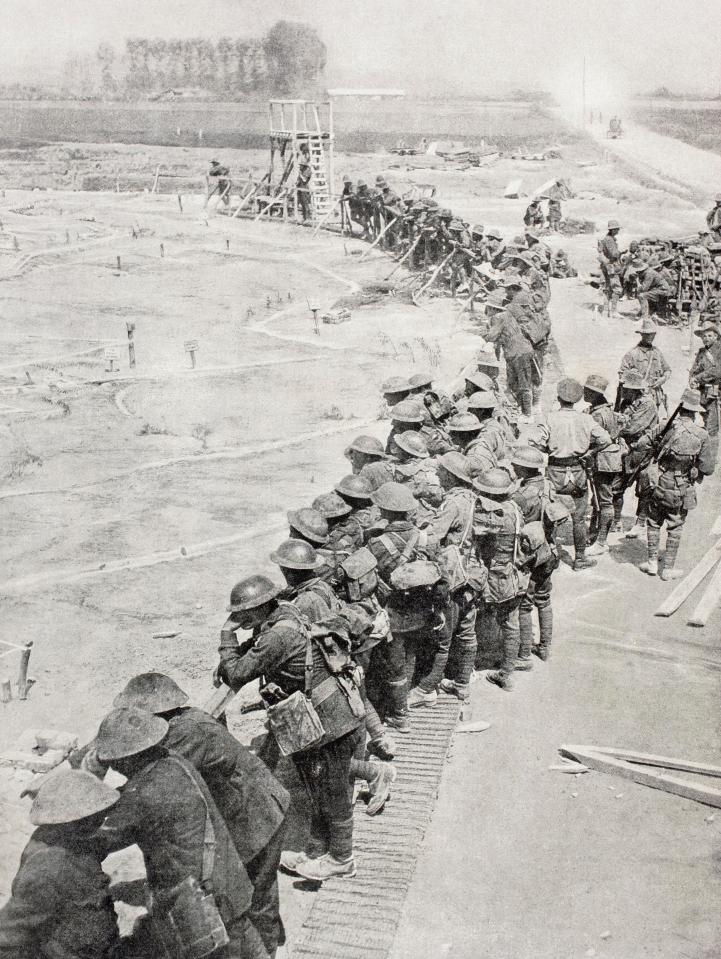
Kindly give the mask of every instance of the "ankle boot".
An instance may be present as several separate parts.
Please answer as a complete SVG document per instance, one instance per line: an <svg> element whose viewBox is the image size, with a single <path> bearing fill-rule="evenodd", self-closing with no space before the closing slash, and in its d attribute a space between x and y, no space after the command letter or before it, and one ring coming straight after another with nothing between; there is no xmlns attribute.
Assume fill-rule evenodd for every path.
<svg viewBox="0 0 721 959"><path fill-rule="evenodd" d="M538 609L540 633L540 640L537 655L544 661L549 658L553 632L553 610L551 604Z"/></svg>
<svg viewBox="0 0 721 959"><path fill-rule="evenodd" d="M647 544L648 560L640 565L640 569L649 575L654 576L658 574L658 557L660 537L660 529L654 526L647 525Z"/></svg>
<svg viewBox="0 0 721 959"><path fill-rule="evenodd" d="M519 659L526 659L530 656L533 643L534 633L533 629L532 610L520 608L519 615L520 641L518 655Z"/></svg>
<svg viewBox="0 0 721 959"><path fill-rule="evenodd" d="M663 567L661 574L661 578L665 581L681 578L684 574L682 570L675 568L676 559L680 544L680 532L673 531L667 534L666 549L664 556Z"/></svg>

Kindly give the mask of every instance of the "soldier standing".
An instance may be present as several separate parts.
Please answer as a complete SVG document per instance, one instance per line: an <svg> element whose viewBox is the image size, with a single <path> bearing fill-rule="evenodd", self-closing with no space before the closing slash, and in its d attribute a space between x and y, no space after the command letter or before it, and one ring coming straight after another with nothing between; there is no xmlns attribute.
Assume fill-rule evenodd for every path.
<svg viewBox="0 0 721 959"><path fill-rule="evenodd" d="M265 576L252 574L233 586L229 611L241 629L253 631L250 640L240 645L234 633L221 641L218 677L236 691L256 679L264 681L261 693L267 702L280 705L298 691L309 697L322 727L319 740L294 742L285 746L307 791L311 811L310 846L291 863L295 871L306 879L320 881L336 876L354 876L351 759L365 744L364 710L355 683L331 672L318 644L313 639L306 620L298 612L279 602L280 589ZM271 737L280 734L271 722Z"/></svg>
<svg viewBox="0 0 721 959"><path fill-rule="evenodd" d="M562 194L562 189L561 182L557 180L550 189L548 197L548 206L547 221L549 229L553 232L559 232L562 219L562 208L561 204Z"/></svg>
<svg viewBox="0 0 721 959"><path fill-rule="evenodd" d="M524 225L534 230L544 227L544 217L539 198L533 198L526 209L523 219Z"/></svg>
<svg viewBox="0 0 721 959"><path fill-rule="evenodd" d="M533 421L534 349L523 332L516 318L510 313L501 299L492 294L486 302L486 313L490 320L490 327L484 338L489 342L501 345L505 358L508 387L521 408L524 422L529 423Z"/></svg>
<svg viewBox="0 0 721 959"><path fill-rule="evenodd" d="M648 560L640 566L642 570L652 576L659 573L658 559L661 528L666 525L667 535L661 579L670 580L681 578L683 571L675 567L683 527L689 510L697 505L695 485L701 483L704 477L712 474L715 467L715 456L706 430L694 423L695 414L703 411L699 393L688 388L682 396L679 413L668 435L664 438L662 450L658 459L658 476L652 487L648 503L647 537Z"/></svg>
<svg viewBox="0 0 721 959"><path fill-rule="evenodd" d="M608 552L607 538L610 531L620 532L624 490L622 453L619 441L621 426L621 419L611 406L606 395L608 380L600 375L590 374L584 385L584 399L589 405L589 412L594 419L610 436L611 444L596 454L593 463L593 480L598 498L597 533L596 541L587 548L587 555L599 555Z"/></svg>
<svg viewBox="0 0 721 959"><path fill-rule="evenodd" d="M721 193L715 195L715 204L706 216L706 222L709 231L712 235L714 242L721 242Z"/></svg>
<svg viewBox="0 0 721 959"><path fill-rule="evenodd" d="M635 371L643 378L657 407L663 406L667 410L666 399L663 386L671 375L671 368L661 351L653 344L659 328L651 317L644 317L640 327L636 331L641 337L640 342L624 355L622 359L619 374L621 380L628 371Z"/></svg>
<svg viewBox="0 0 721 959"><path fill-rule="evenodd" d="M575 405L583 398L583 387L575 379L565 378L558 382L557 391L560 408L548 414L545 423L539 428L539 437L532 442L548 455L548 477L555 491L561 496L569 497L572 504L572 517L575 554L573 569L577 571L595 566L597 561L586 556L587 539L586 514L589 498L589 488L585 464L589 455L605 449L612 442L608 432L587 413L576 410Z"/></svg>
<svg viewBox="0 0 721 959"><path fill-rule="evenodd" d="M620 439L625 443L627 450L623 458L623 466L627 486L629 477L637 475L636 491L638 500L636 517L634 525L626 534L626 538L637 538L644 533L647 513L648 486L645 469L638 472L639 468L648 460L653 441L658 432L659 424L658 413L655 403L647 391L645 382L636 371L628 371L621 380L621 390L619 408L621 423Z"/></svg>
<svg viewBox="0 0 721 959"><path fill-rule="evenodd" d="M615 318L618 314L618 302L622 292L622 283L621 278L622 268L621 253L618 246L617 239L620 228L620 224L615 220L608 220L608 233L598 244L601 271L604 277L608 316Z"/></svg>
<svg viewBox="0 0 721 959"><path fill-rule="evenodd" d="M208 201L216 192L225 206L229 205L230 199L230 192L232 185L230 178L230 171L228 167L220 164L217 159L212 159L208 175Z"/></svg>
<svg viewBox="0 0 721 959"><path fill-rule="evenodd" d="M119 800L120 794L86 771L60 771L44 781L37 793L30 812L30 820L36 827L24 849L9 899L0 912L0 958L5 959L38 959L42 957L62 957L66 959L99 959L112 956L120 945L117 919L109 889L110 879L102 870L102 862L107 854L103 844L97 841L97 831L107 813Z"/></svg>
<svg viewBox="0 0 721 959"><path fill-rule="evenodd" d="M716 448L718 444L719 428L719 409L721 389L721 331L718 326L708 322L701 325L694 333L702 339L702 347L697 353L691 368L689 380L691 387L700 391L703 412L704 426Z"/></svg>

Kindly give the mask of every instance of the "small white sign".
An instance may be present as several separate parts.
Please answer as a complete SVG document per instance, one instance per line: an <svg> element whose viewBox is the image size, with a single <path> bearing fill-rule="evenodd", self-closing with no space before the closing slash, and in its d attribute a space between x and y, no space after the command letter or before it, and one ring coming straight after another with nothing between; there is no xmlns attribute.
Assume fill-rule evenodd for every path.
<svg viewBox="0 0 721 959"><path fill-rule="evenodd" d="M199 348L197 340L186 340L184 343L184 348L186 352L193 352L198 351Z"/></svg>
<svg viewBox="0 0 721 959"><path fill-rule="evenodd" d="M120 351L118 347L107 347L104 352L105 360L118 360L120 357Z"/></svg>

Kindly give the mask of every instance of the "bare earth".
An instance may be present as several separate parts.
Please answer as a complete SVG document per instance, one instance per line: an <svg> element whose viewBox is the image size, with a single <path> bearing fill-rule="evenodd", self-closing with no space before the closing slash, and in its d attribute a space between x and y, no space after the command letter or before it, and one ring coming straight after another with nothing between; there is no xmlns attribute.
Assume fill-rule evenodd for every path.
<svg viewBox="0 0 721 959"><path fill-rule="evenodd" d="M3 639L35 639L30 672L37 680L28 702L3 705L0 746L7 748L26 726L62 728L89 737L126 678L151 667L172 673L199 703L206 697L228 590L238 578L256 568L273 573L267 554L283 535L286 509L307 504L345 471L342 449L357 432L383 433L377 389L386 376L432 367L440 382L451 383L479 343L456 303L433 298L420 310L395 298L354 310L351 322L314 332L308 304L326 308L392 269L383 253L360 260L361 243L278 224L256 224L203 213L201 197L184 195L181 215L175 195L8 191L0 203L0 297L4 319L0 333L0 397ZM473 717L492 720L489 732L458 737L396 944L396 959L439 956L547 959L595 955L624 959L716 956L721 930L717 908L719 824L705 807L595 772L578 779L549 771L563 742L595 743L718 762L719 613L703 631L685 626L685 609L668 621L651 616L669 587L638 572L642 546L627 541L586 574L560 569L556 583L557 640L552 661L519 678L511 695L478 683L473 690ZM568 215L603 223L613 215L624 222L623 242L643 233L684 234L701 228L704 210L692 197L717 190L713 168L704 183L698 157L686 169L675 143L654 167L633 131L618 147L587 140L547 164L505 160L488 169L463 172L389 170L390 155L348 155L338 166L356 176L386 171L395 187L434 182L442 199L467 220L517 232L526 200L502 200L505 183L521 176L528 191L556 175L568 178L579 195L565 206ZM573 376L599 372L613 379L621 356L635 340L632 314L612 324L593 311L599 296L580 279L554 282L552 314L562 365ZM28 828L21 776L4 777L0 792L6 818L0 896L6 896ZM689 520L680 561L689 568L711 544L707 534L721 507L717 478L701 487L701 506ZM675 369L670 398L679 396L689 364L687 333L669 329L658 340ZM149 168L171 149L83 147L113 173L132 153ZM595 266L596 235L561 241L582 274ZM310 898L284 884L284 907L292 940ZM128 369L125 321L136 322L137 368ZM103 350L119 344L120 373L107 373ZM183 151L183 163L202 172L208 151ZM259 155L236 152L229 158L236 169L260 163ZM184 342L198 340L197 369L192 370ZM14 675L17 661L9 655L0 669ZM119 875L136 867L127 858L118 863Z"/></svg>

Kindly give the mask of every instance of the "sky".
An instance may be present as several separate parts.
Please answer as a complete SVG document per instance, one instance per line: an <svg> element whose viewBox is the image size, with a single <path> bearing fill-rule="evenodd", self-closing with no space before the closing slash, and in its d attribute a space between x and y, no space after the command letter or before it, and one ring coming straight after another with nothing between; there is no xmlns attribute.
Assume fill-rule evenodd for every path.
<svg viewBox="0 0 721 959"><path fill-rule="evenodd" d="M515 88L550 90L563 98L579 89L584 57L589 100L607 101L631 92L649 90L663 84L675 91L717 95L721 90L721 63L717 54L721 20L721 0L451 0L2 0L3 29L0 35L0 81L57 83L66 57L73 52L92 54L101 41L121 47L127 36L183 37L260 36L279 18L309 22L317 29L328 48L328 86L399 86L410 92L488 94L502 93Z"/></svg>

